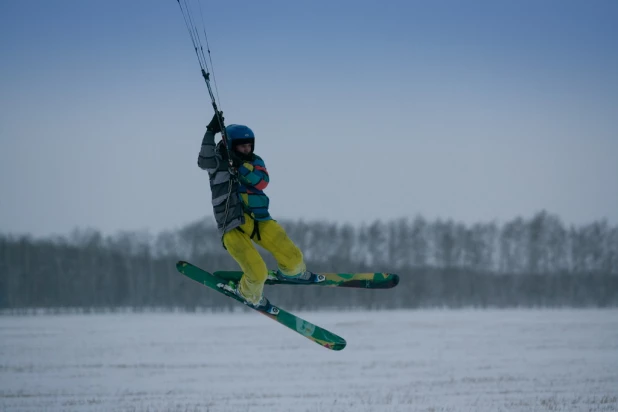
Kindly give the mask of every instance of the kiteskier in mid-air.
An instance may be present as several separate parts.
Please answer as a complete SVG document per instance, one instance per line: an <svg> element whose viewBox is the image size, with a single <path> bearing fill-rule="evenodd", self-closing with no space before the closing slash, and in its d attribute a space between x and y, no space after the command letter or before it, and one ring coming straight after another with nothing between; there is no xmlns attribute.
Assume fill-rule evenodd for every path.
<svg viewBox="0 0 618 412"><path fill-rule="evenodd" d="M261 310L268 309L269 303L262 293L268 276L267 266L254 245L257 244L272 254L278 263L277 277L293 282L312 282L316 275L307 270L301 250L293 243L282 226L270 216L269 207L270 201L265 191L270 179L264 160L254 153L255 145L255 134L248 126L235 124L224 127L222 112L216 112L206 128L198 158L198 166L208 172L215 220L222 237L223 246L240 266L243 275L235 284L234 293L247 304ZM215 136L218 132L222 134L221 140L215 145Z"/></svg>
<svg viewBox="0 0 618 412"><path fill-rule="evenodd" d="M395 287L399 281L398 275L385 273L358 273L354 274L342 273L333 273L315 274L314 282L298 283L279 279L272 270L268 277L267 284L280 284L311 285L329 287L350 287L374 289L382 289ZM346 341L341 337L312 323L298 317L270 303L265 307L257 307L253 304L248 306L326 348L334 350L342 350L346 345ZM243 272L231 271L220 271L212 274L184 261L179 261L176 266L178 271L191 279L238 301L246 304L248 303L235 293L235 288Z"/></svg>

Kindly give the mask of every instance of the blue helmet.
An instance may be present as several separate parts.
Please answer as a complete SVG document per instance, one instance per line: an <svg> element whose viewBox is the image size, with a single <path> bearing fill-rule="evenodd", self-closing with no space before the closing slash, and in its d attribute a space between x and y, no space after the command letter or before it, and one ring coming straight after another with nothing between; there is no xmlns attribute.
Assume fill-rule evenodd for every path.
<svg viewBox="0 0 618 412"><path fill-rule="evenodd" d="M252 130L248 127L244 125L232 124L227 126L226 127L226 137L227 135L229 149L234 149L234 146L242 144L251 143L251 151L253 154L254 148L255 136Z"/></svg>

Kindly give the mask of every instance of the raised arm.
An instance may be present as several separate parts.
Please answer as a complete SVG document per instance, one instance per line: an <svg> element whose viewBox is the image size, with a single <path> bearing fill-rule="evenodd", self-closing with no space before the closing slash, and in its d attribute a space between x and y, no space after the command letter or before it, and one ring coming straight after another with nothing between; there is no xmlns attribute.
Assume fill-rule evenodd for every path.
<svg viewBox="0 0 618 412"><path fill-rule="evenodd" d="M203 138L200 152L198 158L198 166L202 169L206 170L210 173L214 173L219 166L220 158L217 157L216 152L216 147L214 139L215 135L221 131L220 118L223 122L222 112L219 112L220 117L215 114L208 125L206 132Z"/></svg>
<svg viewBox="0 0 618 412"><path fill-rule="evenodd" d="M210 130L207 129L202 141L201 149L198 158L198 166L202 169L206 170L210 173L212 173L218 168L219 164L219 160L216 155L216 147L214 139L215 134Z"/></svg>

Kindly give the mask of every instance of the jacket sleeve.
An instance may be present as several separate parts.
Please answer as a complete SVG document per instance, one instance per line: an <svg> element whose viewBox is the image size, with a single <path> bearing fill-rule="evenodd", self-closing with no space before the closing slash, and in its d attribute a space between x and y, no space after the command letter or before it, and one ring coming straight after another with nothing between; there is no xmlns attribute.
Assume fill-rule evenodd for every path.
<svg viewBox="0 0 618 412"><path fill-rule="evenodd" d="M259 190L262 190L266 188L269 182L269 176L263 160L261 158L257 158L253 163L247 162L243 163L238 169L239 173L239 179L241 183L247 186L251 186Z"/></svg>
<svg viewBox="0 0 618 412"><path fill-rule="evenodd" d="M218 169L220 160L216 154L216 147L214 139L215 134L208 130L207 130L203 138L200 152L198 158L198 166L202 169L206 170L210 173L213 173Z"/></svg>

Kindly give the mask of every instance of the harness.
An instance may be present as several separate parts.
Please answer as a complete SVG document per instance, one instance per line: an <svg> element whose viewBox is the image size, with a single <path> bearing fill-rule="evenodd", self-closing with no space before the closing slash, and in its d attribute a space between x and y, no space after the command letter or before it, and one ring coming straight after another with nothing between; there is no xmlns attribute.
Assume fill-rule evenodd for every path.
<svg viewBox="0 0 618 412"><path fill-rule="evenodd" d="M254 221L254 225L252 233L250 235L250 239L253 240L255 236L257 236L257 240L260 241L261 241L261 237L259 229L259 221L253 219ZM236 227L236 229L242 232L243 233L247 233L240 227Z"/></svg>

